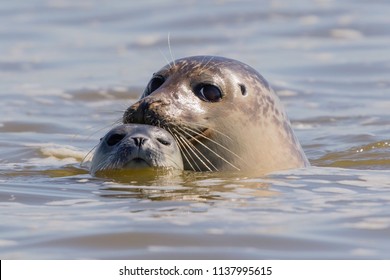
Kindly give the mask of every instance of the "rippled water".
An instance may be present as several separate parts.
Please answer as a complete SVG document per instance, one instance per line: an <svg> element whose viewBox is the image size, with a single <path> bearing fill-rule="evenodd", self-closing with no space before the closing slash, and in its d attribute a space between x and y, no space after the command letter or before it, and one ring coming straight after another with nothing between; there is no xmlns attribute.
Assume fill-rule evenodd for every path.
<svg viewBox="0 0 390 280"><path fill-rule="evenodd" d="M390 5L388 1L349 0L287 1L141 1L35 1L7 1L0 6L0 218L0 255L2 259L37 258L222 258L322 259L351 258L390 259L390 254L390 92ZM292 121L296 132L312 164L312 168L275 173L265 177L247 177L243 174L206 173L160 174L132 174L121 179L95 178L79 163L112 125L119 120L126 107L136 100L151 75L171 59L168 43L168 33L174 58L199 54L222 55L246 62L261 72L277 91Z"/></svg>

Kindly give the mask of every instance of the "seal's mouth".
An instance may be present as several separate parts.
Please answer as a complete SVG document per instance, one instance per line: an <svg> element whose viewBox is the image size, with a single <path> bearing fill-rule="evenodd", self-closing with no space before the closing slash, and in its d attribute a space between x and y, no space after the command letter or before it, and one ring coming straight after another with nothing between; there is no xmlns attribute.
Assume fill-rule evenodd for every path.
<svg viewBox="0 0 390 280"><path fill-rule="evenodd" d="M152 167L152 165L146 160L140 157L136 157L127 162L124 167L127 168L132 168L130 169L139 168Z"/></svg>

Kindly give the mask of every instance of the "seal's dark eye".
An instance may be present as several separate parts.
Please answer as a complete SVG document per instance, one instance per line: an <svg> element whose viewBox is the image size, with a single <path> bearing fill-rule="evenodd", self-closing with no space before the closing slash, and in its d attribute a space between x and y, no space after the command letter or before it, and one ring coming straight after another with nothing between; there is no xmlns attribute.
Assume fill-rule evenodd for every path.
<svg viewBox="0 0 390 280"><path fill-rule="evenodd" d="M217 86L210 84L201 84L194 88L196 95L197 93L198 97L205 101L212 102L217 102L221 100L222 99L222 95L221 91Z"/></svg>
<svg viewBox="0 0 390 280"><path fill-rule="evenodd" d="M157 138L158 141L162 144L166 146L168 146L172 144L170 142L166 140L161 138Z"/></svg>
<svg viewBox="0 0 390 280"><path fill-rule="evenodd" d="M145 95L147 95L158 89L165 81L165 78L161 76L157 75L150 80L150 81L145 92Z"/></svg>
<svg viewBox="0 0 390 280"><path fill-rule="evenodd" d="M115 133L108 137L108 139L106 141L107 145L112 146L113 146L120 142L125 136L125 134L119 134Z"/></svg>

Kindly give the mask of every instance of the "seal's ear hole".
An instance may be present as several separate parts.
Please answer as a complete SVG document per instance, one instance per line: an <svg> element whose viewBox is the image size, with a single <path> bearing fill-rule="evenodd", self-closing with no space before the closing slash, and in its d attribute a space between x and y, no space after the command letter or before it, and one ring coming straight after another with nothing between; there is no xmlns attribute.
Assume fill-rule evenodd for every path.
<svg viewBox="0 0 390 280"><path fill-rule="evenodd" d="M248 92L247 94L246 88L244 84L239 84L240 89L243 96L247 96Z"/></svg>
<svg viewBox="0 0 390 280"><path fill-rule="evenodd" d="M172 143L166 140L161 138L157 138L158 141L162 144L166 146L170 146L171 144Z"/></svg>

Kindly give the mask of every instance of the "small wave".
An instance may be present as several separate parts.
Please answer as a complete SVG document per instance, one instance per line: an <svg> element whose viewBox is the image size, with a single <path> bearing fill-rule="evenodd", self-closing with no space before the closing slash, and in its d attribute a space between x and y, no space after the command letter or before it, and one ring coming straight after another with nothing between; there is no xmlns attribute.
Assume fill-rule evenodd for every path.
<svg viewBox="0 0 390 280"><path fill-rule="evenodd" d="M390 148L390 140L385 140L351 148L347 150L343 151L333 152L327 154L316 160L311 161L313 164L318 166L339 167L347 168L368 169L386 170L390 168L390 160L389 156Z"/></svg>

